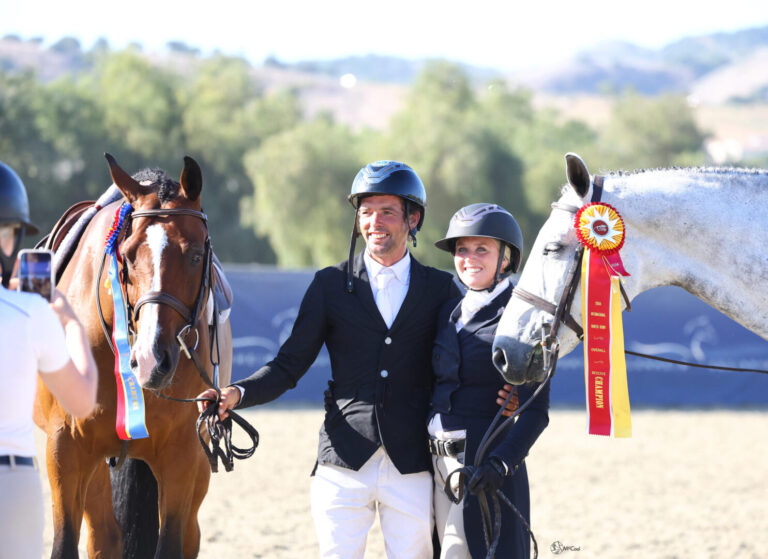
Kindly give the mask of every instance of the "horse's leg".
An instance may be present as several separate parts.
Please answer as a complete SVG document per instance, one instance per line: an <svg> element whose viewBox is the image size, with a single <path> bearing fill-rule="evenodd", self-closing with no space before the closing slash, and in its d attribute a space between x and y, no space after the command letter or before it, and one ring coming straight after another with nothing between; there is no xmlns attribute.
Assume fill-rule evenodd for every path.
<svg viewBox="0 0 768 559"><path fill-rule="evenodd" d="M172 448L168 448L152 467L158 480L159 498L160 531L156 559L174 558L185 559L198 557L200 542L200 533L197 521L197 513L208 488L210 477L210 471L207 466L207 462L195 435L193 439L187 437ZM185 468L181 469L179 464L184 464Z"/></svg>
<svg viewBox="0 0 768 559"><path fill-rule="evenodd" d="M191 506L184 535L184 546L183 550L185 559L193 558L197 557L200 548L201 534L198 519L198 512L204 498L208 490L211 475L209 463L204 457L202 452L199 452L200 457L197 461L197 475L195 478Z"/></svg>
<svg viewBox="0 0 768 559"><path fill-rule="evenodd" d="M88 551L90 559L102 559L117 558L122 556L122 535L113 510L110 478L107 463L102 461L96 468L87 489L85 507L85 518L89 528L88 537Z"/></svg>
<svg viewBox="0 0 768 559"><path fill-rule="evenodd" d="M146 463L137 459L127 459L121 468L110 472L112 484L112 497L115 513L123 534L123 559L150 559L154 557L158 539L158 498L157 483L152 472Z"/></svg>
<svg viewBox="0 0 768 559"><path fill-rule="evenodd" d="M78 546L87 486L96 465L96 459L87 453L81 452L66 426L62 426L49 435L46 450L47 466L51 490L54 536L51 557L57 559L76 559L78 555Z"/></svg>

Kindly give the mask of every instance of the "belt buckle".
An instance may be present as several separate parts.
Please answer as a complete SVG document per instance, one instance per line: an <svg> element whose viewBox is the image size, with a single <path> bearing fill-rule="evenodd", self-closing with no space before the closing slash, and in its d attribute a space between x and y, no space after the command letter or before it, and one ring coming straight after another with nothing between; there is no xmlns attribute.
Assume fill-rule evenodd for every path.
<svg viewBox="0 0 768 559"><path fill-rule="evenodd" d="M449 441L445 441L444 445L446 456L452 457L456 456L457 452L455 452L456 441L454 440L447 440Z"/></svg>

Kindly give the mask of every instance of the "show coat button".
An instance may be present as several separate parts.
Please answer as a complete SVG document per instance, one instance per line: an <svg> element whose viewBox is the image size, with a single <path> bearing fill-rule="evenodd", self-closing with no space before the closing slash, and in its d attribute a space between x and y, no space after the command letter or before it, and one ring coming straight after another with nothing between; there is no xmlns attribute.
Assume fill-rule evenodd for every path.
<svg viewBox="0 0 768 559"><path fill-rule="evenodd" d="M387 378L389 373L388 372L387 370L383 370L380 372L380 376L383 378Z"/></svg>
<svg viewBox="0 0 768 559"><path fill-rule="evenodd" d="M384 341L385 343L385 344L389 345L393 342L392 341L391 337L386 337Z"/></svg>

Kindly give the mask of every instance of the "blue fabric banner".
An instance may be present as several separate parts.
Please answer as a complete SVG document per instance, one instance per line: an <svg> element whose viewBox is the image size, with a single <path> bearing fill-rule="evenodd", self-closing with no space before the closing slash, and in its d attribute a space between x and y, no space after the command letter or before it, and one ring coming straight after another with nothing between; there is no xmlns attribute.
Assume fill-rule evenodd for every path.
<svg viewBox="0 0 768 559"><path fill-rule="evenodd" d="M631 312L624 314L626 349L690 362L747 368L768 369L768 343L681 289L664 286L645 293L633 300ZM282 271L272 268L231 266L225 266L226 274L234 292L235 304L231 314L234 342L233 380L244 378L270 360L290 333L304 292L314 276L314 271ZM633 407L768 407L768 374L712 371L663 363L627 355L627 367L630 399ZM557 372L553 380L551 396L553 405L584 407L583 352L580 347L559 360ZM330 376L330 364L327 352L323 348L316 362L296 387L279 398L277 402L322 404L323 394Z"/></svg>

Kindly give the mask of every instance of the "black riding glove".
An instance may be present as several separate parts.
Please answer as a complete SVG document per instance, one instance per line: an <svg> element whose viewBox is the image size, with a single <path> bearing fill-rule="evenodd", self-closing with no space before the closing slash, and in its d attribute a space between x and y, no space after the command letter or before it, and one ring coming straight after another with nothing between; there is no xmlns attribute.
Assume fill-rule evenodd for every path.
<svg viewBox="0 0 768 559"><path fill-rule="evenodd" d="M469 481L467 487L470 493L477 495L484 491L494 492L502 487L504 480L506 470L504 465L498 457L490 457L481 463L481 464L475 471Z"/></svg>

